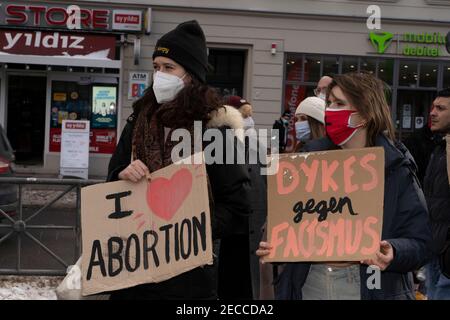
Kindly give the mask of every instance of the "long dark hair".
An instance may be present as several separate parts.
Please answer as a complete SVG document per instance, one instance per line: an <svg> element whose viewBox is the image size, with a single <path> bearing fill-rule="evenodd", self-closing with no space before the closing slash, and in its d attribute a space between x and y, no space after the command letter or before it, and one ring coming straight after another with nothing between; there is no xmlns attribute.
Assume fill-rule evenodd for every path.
<svg viewBox="0 0 450 320"><path fill-rule="evenodd" d="M171 128L185 127L193 124L193 121L198 121L207 122L210 118L210 113L222 107L221 98L217 90L201 82L191 75L191 82L185 85L185 87L179 92L174 100L164 104L164 118L170 121ZM155 95L152 86L149 86L142 97L133 104L133 111L136 116L142 112L146 112L147 116L151 117L156 112L160 109L161 105L157 103ZM157 113L158 120L162 116Z"/></svg>

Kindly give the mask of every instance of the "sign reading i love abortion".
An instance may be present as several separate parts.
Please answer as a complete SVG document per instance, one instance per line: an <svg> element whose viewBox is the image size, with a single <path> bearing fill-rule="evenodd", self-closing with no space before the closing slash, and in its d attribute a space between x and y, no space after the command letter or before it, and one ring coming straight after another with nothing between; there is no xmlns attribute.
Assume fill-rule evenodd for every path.
<svg viewBox="0 0 450 320"><path fill-rule="evenodd" d="M87 295L126 288L145 283L160 282L203 265L212 264L212 243L206 169L204 164L175 164L152 173L149 180L143 179L137 183L121 181L90 186L82 189L82 238L83 244L82 267L82 294Z"/></svg>
<svg viewBox="0 0 450 320"><path fill-rule="evenodd" d="M380 245L383 216L384 188L384 148L370 148L309 153L272 155L277 158L279 167L276 174L268 176L268 241L273 248L265 260L272 262L327 261L359 261L374 257ZM273 157L268 161L274 161Z"/></svg>

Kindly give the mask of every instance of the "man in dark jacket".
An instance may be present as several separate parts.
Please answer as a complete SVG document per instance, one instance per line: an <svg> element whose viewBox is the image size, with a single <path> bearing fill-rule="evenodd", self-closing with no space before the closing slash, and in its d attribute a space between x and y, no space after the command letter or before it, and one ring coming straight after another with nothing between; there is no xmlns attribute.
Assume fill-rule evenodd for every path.
<svg viewBox="0 0 450 320"><path fill-rule="evenodd" d="M291 113L289 111L285 111L278 121L277 119L274 123L272 128L275 130L278 130L279 138L279 151L280 153L284 152L285 148L287 144L288 128L289 121L291 117Z"/></svg>
<svg viewBox="0 0 450 320"><path fill-rule="evenodd" d="M432 110L430 114L431 120L431 130L437 134L435 141L435 148L431 156L424 181L424 189L429 211L433 236L432 249L434 256L433 260L427 267L427 294L430 299L450 299L450 279L444 276L438 260L448 252L450 244L450 189L448 176L447 159L445 135L450 133L450 89L446 89L439 92L437 97L434 101Z"/></svg>

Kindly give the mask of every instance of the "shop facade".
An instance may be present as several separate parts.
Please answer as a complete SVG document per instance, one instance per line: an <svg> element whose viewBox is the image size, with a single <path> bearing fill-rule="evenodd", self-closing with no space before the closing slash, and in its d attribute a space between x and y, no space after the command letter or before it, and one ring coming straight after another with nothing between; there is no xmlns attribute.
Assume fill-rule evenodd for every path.
<svg viewBox="0 0 450 320"><path fill-rule="evenodd" d="M91 143L90 174L104 176L111 153L123 127L132 111L132 103L149 84L152 71L152 55L157 39L183 21L197 19L205 31L209 50L209 62L213 68L207 78L209 83L220 90L223 95L236 94L243 96L253 104L255 122L258 128L271 128L274 121L287 109L294 110L301 100L310 95L321 75L363 70L372 72L386 82L391 92L388 96L392 114L400 138L404 138L426 125L430 105L439 89L450 86L450 56L447 51L446 37L450 29L447 19L450 9L445 1L405 0L377 2L381 9L381 30L368 29L367 2L346 0L322 1L293 1L284 0L269 2L244 0L238 4L231 2L201 6L196 2L177 1L113 0L109 1L77 1L81 7L91 11L91 20L85 13L83 22L86 28L91 24L89 30L59 30L71 33L103 37L104 41L92 41L98 46L109 37L114 37L116 42L114 58L94 59L76 54L70 57L24 57L20 54L0 55L1 73L0 121L9 131L14 125L14 113L22 95L25 82L17 78L27 78L29 95L36 96L45 111L42 138L37 139L37 133L30 136L38 140L43 159L40 165L22 165L24 171L56 173L59 167L58 138L59 121L61 117L90 117L93 137L99 131L100 138ZM112 30L114 10L129 10L141 13L140 30ZM39 30L54 33L50 27L39 28L28 25L12 26L5 22L5 7L11 1L2 1L0 22L5 30ZM108 97L95 108L94 94ZM115 95L116 114L107 113ZM19 21L24 17L13 10L11 19ZM93 9L109 11L110 15L100 13L92 14ZM60 1L48 1L49 5L62 6ZM294 144L292 119L290 143ZM98 30L103 21L109 29ZM109 45L103 43L105 47L94 50L104 52ZM27 15L37 17L36 8ZM37 115L25 112L35 120ZM23 43L36 41L23 38ZM98 119L93 117L95 111L100 114ZM9 40L15 39L16 34L11 34ZM126 12L131 20L133 12Z"/></svg>
<svg viewBox="0 0 450 320"><path fill-rule="evenodd" d="M0 122L6 131L16 155L16 170L20 173L39 173L55 175L59 173L61 141L61 126L63 120L90 120L90 146L89 175L94 176L104 176L109 159L115 149L121 117L117 114L121 102L120 89L121 70L123 59L122 49L129 36L136 38L145 33L144 21L149 13L145 7L131 9L118 6L110 7L91 5L80 5L73 7L68 3L42 2L23 2L1 1L0 12Z"/></svg>

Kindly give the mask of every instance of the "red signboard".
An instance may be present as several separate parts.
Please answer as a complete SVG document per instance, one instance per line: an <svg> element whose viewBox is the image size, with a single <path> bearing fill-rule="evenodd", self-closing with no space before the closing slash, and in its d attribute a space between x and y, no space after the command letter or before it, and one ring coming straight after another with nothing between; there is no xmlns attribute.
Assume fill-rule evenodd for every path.
<svg viewBox="0 0 450 320"><path fill-rule="evenodd" d="M141 23L139 15L132 15L120 14L116 14L114 17L114 22L117 23L137 24L139 24Z"/></svg>
<svg viewBox="0 0 450 320"><path fill-rule="evenodd" d="M111 154L115 151L117 135L116 133L116 129L92 129L90 133L90 152L93 153Z"/></svg>
<svg viewBox="0 0 450 320"><path fill-rule="evenodd" d="M5 22L9 25L21 25L28 23L34 26L39 26L44 22L49 26L66 26L69 22L76 14L75 10L69 10L63 7L53 7L38 5L25 5L11 4L5 6L6 19ZM89 10L91 9L80 8L80 21L84 28L101 29L108 29L108 17L110 14L110 10L98 9Z"/></svg>
<svg viewBox="0 0 450 320"><path fill-rule="evenodd" d="M91 129L90 134L90 143L89 147L90 153L110 154L114 153L116 145L117 138L116 129ZM49 149L50 152L60 152L61 146L61 128L50 128Z"/></svg>
<svg viewBox="0 0 450 320"><path fill-rule="evenodd" d="M11 54L50 56L88 56L98 59L109 59L113 60L115 57L115 50L116 40L114 36L78 34L76 33L54 32L0 30L0 52Z"/></svg>
<svg viewBox="0 0 450 320"><path fill-rule="evenodd" d="M105 31L120 30L131 32L141 32L144 24L144 10L137 8L105 7L97 5L88 5L77 3L81 1L74 1L66 3L40 3L36 2L31 4L21 3L15 3L9 0L0 0L0 25L18 27L26 27L31 30L37 28L45 28L60 29L73 31L76 30ZM148 11L146 18L148 22L150 17Z"/></svg>

